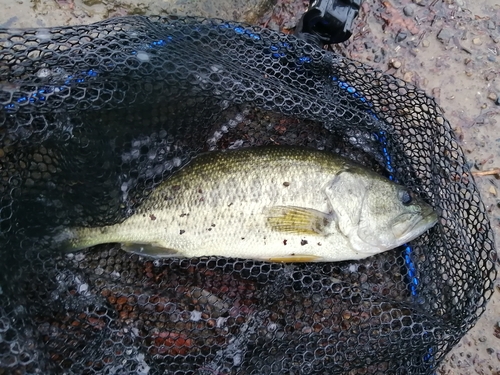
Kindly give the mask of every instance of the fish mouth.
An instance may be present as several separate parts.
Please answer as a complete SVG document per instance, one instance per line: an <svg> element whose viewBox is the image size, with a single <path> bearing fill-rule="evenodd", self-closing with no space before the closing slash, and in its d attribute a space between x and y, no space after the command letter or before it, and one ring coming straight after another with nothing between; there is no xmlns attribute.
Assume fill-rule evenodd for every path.
<svg viewBox="0 0 500 375"><path fill-rule="evenodd" d="M437 214L431 206L426 206L422 211L422 220L421 220L426 227L424 231L431 228L432 227L436 224L438 220L438 216Z"/></svg>
<svg viewBox="0 0 500 375"><path fill-rule="evenodd" d="M426 231L434 226L438 220L438 216L430 206L422 209L422 211L419 215L415 215L409 222L409 224L401 231L398 230L398 226L396 224L393 228L393 233L395 237L400 239L400 243L403 244L410 241L419 236ZM404 219L405 214L400 219Z"/></svg>

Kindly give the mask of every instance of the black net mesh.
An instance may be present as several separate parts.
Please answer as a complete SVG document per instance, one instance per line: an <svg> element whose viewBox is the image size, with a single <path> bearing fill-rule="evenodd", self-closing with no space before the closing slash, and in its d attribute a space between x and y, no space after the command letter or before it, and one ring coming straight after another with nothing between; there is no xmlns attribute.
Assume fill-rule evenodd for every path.
<svg viewBox="0 0 500 375"><path fill-rule="evenodd" d="M488 218L462 152L439 108L430 97L407 83L284 34L230 22L192 18L158 18L132 17L112 19L92 25L44 29L0 30L0 374L397 374L431 374L442 357L478 319L492 290L494 247ZM244 147L264 144L299 145L329 150L356 160L401 182L432 204L441 217L438 225L410 245L357 262L305 264L276 264L238 259L208 258L162 260L143 258L123 252L118 245L105 245L66 255L47 246L52 228L60 226L97 226L119 222L130 215L150 190L201 151Z"/></svg>

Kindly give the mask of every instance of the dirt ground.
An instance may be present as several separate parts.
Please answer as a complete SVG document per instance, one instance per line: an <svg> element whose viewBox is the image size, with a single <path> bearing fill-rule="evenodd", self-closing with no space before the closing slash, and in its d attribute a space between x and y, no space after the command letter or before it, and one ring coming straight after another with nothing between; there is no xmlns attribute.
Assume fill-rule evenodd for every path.
<svg viewBox="0 0 500 375"><path fill-rule="evenodd" d="M454 128L474 172L495 231L497 248L500 244L500 57L500 0L365 0L356 23L353 37L348 42L334 47L338 52L371 65L417 85L436 98ZM309 2L280 0L273 6L267 9L268 2L263 0L248 1L228 0L217 2L217 8L209 1L184 1L180 0L143 2L133 0L0 0L0 27L39 27L61 25L87 24L113 16L131 14L190 14L248 21L286 31L294 26ZM500 287L497 279L494 294L484 314L475 326L450 353L437 370L437 374L500 374Z"/></svg>

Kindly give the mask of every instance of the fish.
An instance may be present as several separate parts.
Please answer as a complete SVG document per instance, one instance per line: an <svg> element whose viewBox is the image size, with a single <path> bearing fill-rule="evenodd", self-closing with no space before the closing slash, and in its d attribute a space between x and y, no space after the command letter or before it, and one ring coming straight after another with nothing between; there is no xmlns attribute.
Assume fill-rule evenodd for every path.
<svg viewBox="0 0 500 375"><path fill-rule="evenodd" d="M133 214L120 223L98 227L66 227L55 236L56 245L65 251L76 251L103 243L121 243L124 250L145 256L158 257L195 257L212 256L240 258L274 262L333 262L362 259L400 246L416 238L436 224L437 216L432 207L406 188L354 162L330 152L290 146L266 146L233 150L211 151L197 156L153 189Z"/></svg>

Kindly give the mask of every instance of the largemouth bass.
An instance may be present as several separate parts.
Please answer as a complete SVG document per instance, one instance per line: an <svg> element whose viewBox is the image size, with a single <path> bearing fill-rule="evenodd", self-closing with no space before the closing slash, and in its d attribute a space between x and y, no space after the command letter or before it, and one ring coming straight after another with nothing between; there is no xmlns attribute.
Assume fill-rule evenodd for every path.
<svg viewBox="0 0 500 375"><path fill-rule="evenodd" d="M403 187L353 162L330 153L302 148L276 146L211 152L198 156L153 190L134 214L119 224L94 228L68 228L57 235L56 242L70 252L99 244L115 242L122 243L125 250L157 257L179 257L224 256L271 261L294 262L314 261L329 262L360 259L397 247L419 236L437 222L437 216L429 205Z"/></svg>

